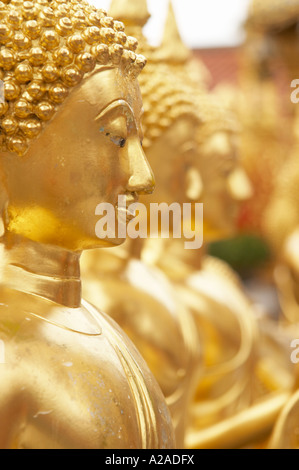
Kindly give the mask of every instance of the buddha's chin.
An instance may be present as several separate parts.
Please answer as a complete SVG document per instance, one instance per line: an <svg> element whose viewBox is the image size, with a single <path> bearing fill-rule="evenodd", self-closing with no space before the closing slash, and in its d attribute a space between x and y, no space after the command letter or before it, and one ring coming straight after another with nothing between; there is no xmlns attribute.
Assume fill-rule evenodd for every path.
<svg viewBox="0 0 299 470"><path fill-rule="evenodd" d="M103 236L103 238L92 238L83 240L78 243L78 251L92 250L96 249L107 248L111 248L120 246L125 243L126 239L126 238L111 237L107 236Z"/></svg>
<svg viewBox="0 0 299 470"><path fill-rule="evenodd" d="M117 211L117 215L118 229L121 229L121 231L125 231L128 223L135 218L136 214L134 211L133 213L130 209L130 205L128 208L120 207L116 206Z"/></svg>

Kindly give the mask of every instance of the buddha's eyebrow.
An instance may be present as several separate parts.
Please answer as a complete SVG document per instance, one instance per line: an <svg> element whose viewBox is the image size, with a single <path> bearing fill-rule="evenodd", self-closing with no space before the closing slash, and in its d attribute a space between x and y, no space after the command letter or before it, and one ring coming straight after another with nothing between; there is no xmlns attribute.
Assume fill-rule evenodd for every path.
<svg viewBox="0 0 299 470"><path fill-rule="evenodd" d="M122 100L116 100L103 109L99 115L97 115L96 120L99 120L116 109L121 107L127 116L128 121L132 121L133 120L136 126L136 123L135 116L133 110L129 104L126 101Z"/></svg>

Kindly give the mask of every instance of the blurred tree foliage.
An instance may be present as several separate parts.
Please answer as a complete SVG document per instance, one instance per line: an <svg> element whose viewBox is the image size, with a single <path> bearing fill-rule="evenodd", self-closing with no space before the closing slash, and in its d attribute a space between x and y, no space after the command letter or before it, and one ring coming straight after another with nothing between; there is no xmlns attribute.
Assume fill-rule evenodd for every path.
<svg viewBox="0 0 299 470"><path fill-rule="evenodd" d="M222 260L228 263L234 270L238 271L240 275L247 275L267 264L271 259L271 250L264 240L254 235L247 234L238 236L235 238L210 244L209 249L209 254Z"/></svg>

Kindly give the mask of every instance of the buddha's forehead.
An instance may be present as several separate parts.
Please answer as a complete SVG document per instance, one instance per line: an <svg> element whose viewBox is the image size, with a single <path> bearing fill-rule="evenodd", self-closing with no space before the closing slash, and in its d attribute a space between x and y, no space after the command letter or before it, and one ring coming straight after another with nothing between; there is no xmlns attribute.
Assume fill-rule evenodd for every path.
<svg viewBox="0 0 299 470"><path fill-rule="evenodd" d="M94 113L97 115L101 114L111 103L124 102L128 104L128 109L133 111L131 112L138 123L141 119L143 108L141 95L137 79L125 75L120 69L116 68L111 69L100 69L84 80L81 86L76 91L73 96L74 100L94 108Z"/></svg>
<svg viewBox="0 0 299 470"><path fill-rule="evenodd" d="M228 170L232 170L240 165L239 154L237 149L236 136L224 130L220 130L208 136L205 141L199 145L199 152L197 162L198 167L202 173L204 178L214 178L219 175L225 179Z"/></svg>
<svg viewBox="0 0 299 470"><path fill-rule="evenodd" d="M154 147L154 151L155 153L157 148L162 148L168 146L171 154L174 158L175 155L173 154L174 148L178 154L183 146L184 147L187 143L192 143L196 144L196 130L199 124L187 115L185 116L183 115L175 120L168 128L162 131L159 137L151 147Z"/></svg>
<svg viewBox="0 0 299 470"><path fill-rule="evenodd" d="M204 141L201 144L201 148L205 151L210 155L210 153L216 158L228 158L235 157L236 155L237 139L236 135L226 130L222 129L217 129L212 133L205 137Z"/></svg>

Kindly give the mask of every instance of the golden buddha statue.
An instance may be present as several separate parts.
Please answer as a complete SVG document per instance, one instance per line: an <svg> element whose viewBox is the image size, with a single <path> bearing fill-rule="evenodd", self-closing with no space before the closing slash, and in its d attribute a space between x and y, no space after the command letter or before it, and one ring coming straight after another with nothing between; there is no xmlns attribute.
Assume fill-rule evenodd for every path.
<svg viewBox="0 0 299 470"><path fill-rule="evenodd" d="M244 445L270 429L286 398L284 391L292 387L293 379L288 369L288 359L283 356L278 343L271 347L272 360L265 345L265 352L260 349L258 342L262 337L266 344L276 341L266 332L260 331L256 313L244 292L240 280L227 265L206 255L204 249L194 251L185 249L183 240L149 239L144 244L142 258L146 263L162 269L173 282L182 301L193 313L201 340L204 359L204 373L198 384L196 399L190 411L193 421L187 433L186 445L191 448L198 447L202 448L224 446L232 447ZM144 114L143 123L145 136L154 136L149 144L146 138L148 158L156 172L157 184L155 193L144 203L177 201L181 204L188 201L204 201L204 243L226 236L234 230L239 202L250 195L251 188L244 172L238 163L237 155L235 122L221 106L209 96L201 96L202 124L199 128L196 147L191 132L183 147L187 152L185 161L179 154L177 140L178 128L157 129L158 115L154 115L154 103L160 109L162 105L157 84L153 85L156 95L144 92L143 82L152 83L146 76L151 70L150 66L140 77L141 87L145 108L152 111ZM267 404L254 412L250 407L256 403L257 398L267 397ZM250 410L254 417L256 427L252 427ZM163 80L159 84L163 91Z"/></svg>
<svg viewBox="0 0 299 470"><path fill-rule="evenodd" d="M115 322L103 313L82 300L79 261L83 249L120 245L123 239L95 236L96 221L95 208L103 201L116 207L119 194L124 195L127 205L142 193L151 193L154 187L153 175L140 144L142 135L140 121L143 106L136 77L145 64L145 58L135 53L137 41L124 33L124 25L84 1L74 0L70 2L38 0L34 3L14 0L0 3L0 67L5 93L5 102L1 104L1 192L3 231L1 239L0 337L4 360L0 365L0 448L112 448L142 449L173 448L175 444L170 415L160 388L133 344ZM121 213L115 216L126 225Z"/></svg>

